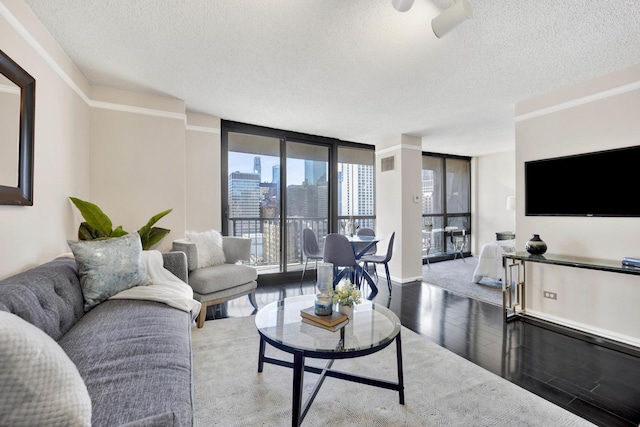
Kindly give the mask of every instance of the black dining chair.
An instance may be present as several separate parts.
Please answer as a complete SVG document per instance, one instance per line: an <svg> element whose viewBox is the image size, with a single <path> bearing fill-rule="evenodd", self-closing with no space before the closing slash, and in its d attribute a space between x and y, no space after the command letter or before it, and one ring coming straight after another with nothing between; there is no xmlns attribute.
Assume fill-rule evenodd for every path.
<svg viewBox="0 0 640 427"><path fill-rule="evenodd" d="M309 228L304 228L302 236L302 245L303 253L306 258L301 278L300 285L302 286L303 281L307 267L309 259L314 260L316 269L317 271L318 260L323 260L323 253L320 249L318 245L317 239L314 231Z"/></svg>
<svg viewBox="0 0 640 427"><path fill-rule="evenodd" d="M388 246L386 254L380 255L365 255L360 258L361 262L377 264L384 264L386 274L388 287L390 297L392 289L390 275L388 266L388 262L391 260L393 252L393 247L395 235L395 232L393 232L390 237Z"/></svg>

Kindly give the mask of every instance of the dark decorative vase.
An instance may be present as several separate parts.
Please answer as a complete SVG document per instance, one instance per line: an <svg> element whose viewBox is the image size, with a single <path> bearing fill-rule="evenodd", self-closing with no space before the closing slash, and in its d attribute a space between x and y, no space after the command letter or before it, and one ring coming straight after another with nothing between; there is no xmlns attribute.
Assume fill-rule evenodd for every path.
<svg viewBox="0 0 640 427"><path fill-rule="evenodd" d="M535 255L540 255L544 254L547 250L547 246L545 242L541 240L538 234L534 234L528 242L526 243L525 248L530 254Z"/></svg>

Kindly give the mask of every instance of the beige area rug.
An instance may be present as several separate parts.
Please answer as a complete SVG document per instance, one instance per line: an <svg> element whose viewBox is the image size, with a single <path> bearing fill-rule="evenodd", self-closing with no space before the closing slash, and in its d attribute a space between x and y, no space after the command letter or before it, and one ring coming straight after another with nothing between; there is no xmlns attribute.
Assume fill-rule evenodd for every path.
<svg viewBox="0 0 640 427"><path fill-rule="evenodd" d="M437 262L430 265L423 265L422 270L422 278L425 283L437 286L463 296L502 306L502 282L491 278L482 278L479 283L474 283L473 278L474 272L478 262L478 258L472 257L468 257L463 261L459 258L455 260Z"/></svg>
<svg viewBox="0 0 640 427"><path fill-rule="evenodd" d="M481 368L403 327L402 340L405 389L405 405L400 405L397 392L331 378L326 379L303 422L303 426L520 426L587 426L591 423ZM192 329L194 373L195 413L196 426L291 426L292 370L267 363L262 373L257 372L259 337L254 324L254 316L207 321L203 329ZM381 351L363 358L336 360L333 369L397 382L395 344ZM316 375L305 372L305 398L315 383ZM293 358L267 345L266 355ZM324 365L324 361L307 359L307 364Z"/></svg>

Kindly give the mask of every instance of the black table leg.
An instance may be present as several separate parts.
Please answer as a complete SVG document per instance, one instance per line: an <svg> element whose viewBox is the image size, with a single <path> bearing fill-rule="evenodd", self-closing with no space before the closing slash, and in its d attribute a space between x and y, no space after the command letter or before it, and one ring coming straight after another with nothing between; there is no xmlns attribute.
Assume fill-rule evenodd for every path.
<svg viewBox="0 0 640 427"><path fill-rule="evenodd" d="M258 371L259 372L263 372L264 362L265 345L265 341L263 337L261 335L260 339L259 350Z"/></svg>
<svg viewBox="0 0 640 427"><path fill-rule="evenodd" d="M301 424L302 398L303 389L304 367L305 358L302 352L297 351L294 352L293 381L292 415L292 426L296 427Z"/></svg>
<svg viewBox="0 0 640 427"><path fill-rule="evenodd" d="M396 341L397 363L398 376L399 396L399 403L404 405L404 392L403 371L402 360L401 339L401 335L399 331L395 339Z"/></svg>

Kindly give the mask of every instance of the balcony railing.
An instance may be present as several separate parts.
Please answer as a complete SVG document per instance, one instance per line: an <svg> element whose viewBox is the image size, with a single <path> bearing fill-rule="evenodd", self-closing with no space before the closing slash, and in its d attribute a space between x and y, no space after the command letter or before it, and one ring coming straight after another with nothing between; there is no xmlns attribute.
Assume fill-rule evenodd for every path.
<svg viewBox="0 0 640 427"><path fill-rule="evenodd" d="M229 235L251 238L251 256L250 263L258 268L259 273L270 273L281 272L282 245L281 240L281 226L282 220L278 218L254 218L244 217L242 218L234 218L229 220ZM329 232L328 218L295 217L286 219L285 239L287 243L286 248L286 271L292 271L301 270L305 260L302 248L302 232L304 228L311 228L316 235L320 249L323 250L324 238ZM353 220L361 227L374 228L376 218L369 216L353 216ZM346 217L339 217L339 221L349 219ZM345 232L341 228L340 233Z"/></svg>

